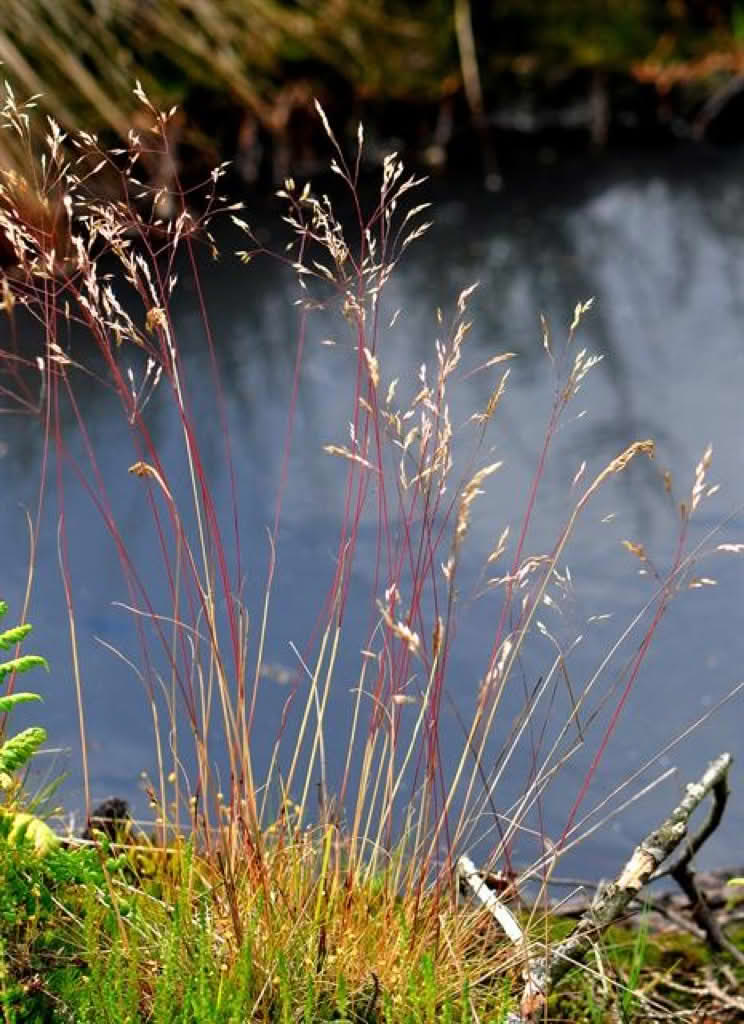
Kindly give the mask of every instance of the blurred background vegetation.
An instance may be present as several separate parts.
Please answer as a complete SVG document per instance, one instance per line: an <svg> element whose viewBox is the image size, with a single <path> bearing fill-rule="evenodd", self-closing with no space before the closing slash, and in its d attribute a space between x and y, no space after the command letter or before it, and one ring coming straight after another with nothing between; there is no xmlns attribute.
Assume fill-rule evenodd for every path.
<svg viewBox="0 0 744 1024"><path fill-rule="evenodd" d="M482 160L492 183L498 182L498 159L506 135L539 137L552 132L598 147L624 136L705 135L737 101L744 78L744 0L19 0L5 0L0 7L0 72L20 98L40 93L39 103L67 130L86 128L108 144L148 125L132 89L137 79L157 109L178 105L182 113L171 122L172 142L180 167L197 174L221 159L232 159L243 180L280 181L290 167L311 170L318 154L327 152L311 103L317 95L340 130L354 131L362 118L372 142L387 150L390 141L432 167ZM0 158L7 167L21 159L6 137Z"/></svg>

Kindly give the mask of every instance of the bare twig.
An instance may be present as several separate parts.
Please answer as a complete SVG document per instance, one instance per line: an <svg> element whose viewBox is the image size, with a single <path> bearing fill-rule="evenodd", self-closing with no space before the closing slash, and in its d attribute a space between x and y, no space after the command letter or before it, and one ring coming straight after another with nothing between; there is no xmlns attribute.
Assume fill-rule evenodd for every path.
<svg viewBox="0 0 744 1024"><path fill-rule="evenodd" d="M734 1009L740 1012L744 1012L744 998L730 994L722 988L717 982L714 976L712 967L708 965L705 970L706 986L706 991L714 998L729 1009Z"/></svg>
<svg viewBox="0 0 744 1024"><path fill-rule="evenodd" d="M712 910L704 892L699 886L694 872L684 857L674 868L671 874L678 883L690 902L693 919L698 926L704 933L712 949L717 952L726 951L740 963L744 965L744 955L726 936L718 920Z"/></svg>
<svg viewBox="0 0 744 1024"><path fill-rule="evenodd" d="M689 859L709 836L720 821L728 792L728 774L732 761L731 754L725 753L713 760L699 782L687 784L685 796L666 821L639 844L616 881L598 888L594 901L580 919L569 937L557 945L544 956L528 959L525 971L525 983L519 1012L511 1012L506 1019L507 1024L528 1024L538 1019L544 1010L549 993L566 973L586 956L599 935L625 912L649 880L656 876L660 865L671 856L685 837L692 814L708 794L713 794L714 807L708 820L690 842L688 851L672 869L672 873L682 869L688 871ZM457 868L459 877L465 881L477 897L494 915L504 929L504 906L487 887L469 858L461 857Z"/></svg>
<svg viewBox="0 0 744 1024"><path fill-rule="evenodd" d="M459 879L471 891L473 895L492 915L513 943L518 944L523 943L525 938L522 928L512 913L487 884L482 873L478 871L470 858L464 855L458 859L456 871Z"/></svg>
<svg viewBox="0 0 744 1024"><path fill-rule="evenodd" d="M698 926L703 930L712 949L718 952L725 950L740 963L744 964L744 954L729 941L716 917L712 911L705 894L698 884L694 871L691 867L692 858L718 826L722 818L730 791L728 785L727 775L723 774L712 786L713 805L706 821L687 845L684 853L669 870L669 874L677 883L690 901L693 919Z"/></svg>

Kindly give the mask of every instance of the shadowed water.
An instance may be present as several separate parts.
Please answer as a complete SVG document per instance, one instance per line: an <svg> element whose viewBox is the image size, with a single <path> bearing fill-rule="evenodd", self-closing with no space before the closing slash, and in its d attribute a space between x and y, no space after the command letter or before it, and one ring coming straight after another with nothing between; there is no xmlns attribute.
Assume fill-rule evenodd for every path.
<svg viewBox="0 0 744 1024"><path fill-rule="evenodd" d="M478 500L463 555L458 614L441 723L444 769L451 772L464 742L460 719L470 721L502 604L499 590L485 588L484 561L507 523L516 536L548 422L556 382L541 340L538 312L546 314L558 352L577 301L596 297L576 344L604 356L571 406L555 438L526 550L539 555L550 551L581 490L570 484L584 460L586 484L631 441L651 437L658 443L655 463L639 459L590 503L565 554L574 588L558 609L546 607L540 619L563 646L582 636L566 665L572 692L578 694L619 635L657 589L622 541L642 544L661 573L672 564L679 527L678 502L689 494L696 464L710 441L715 456L707 479L722 489L699 507L689 539L694 547L742 502L744 457L744 189L738 155L697 157L668 165L642 157L490 197L454 185L436 197L435 228L409 251L385 292L385 320L400 306L402 313L379 350L383 383L399 376L403 395L414 394L419 364L431 361L438 305L449 315L462 288L479 279L463 364L465 372L506 349L517 353L507 391L486 435L484 461L504 460ZM227 233L222 263L206 268L203 282L220 361L237 487L245 601L254 622L260 612L297 340L296 284L265 262L243 267L226 253L244 242ZM289 642L304 650L331 582L342 511L345 466L322 452L324 443L347 444L355 358L343 318L319 312L309 323L282 521L265 661L293 672L299 668ZM729 692L742 675L742 558L714 553L696 571L718 584L678 594L663 620L577 816L581 817ZM134 670L97 640L138 661L133 616L113 602L129 600L114 546L82 482L66 471L64 505L85 699L93 798L122 794L147 814L137 775L154 771L153 727L148 704ZM64 800L82 809L78 726L57 547L58 493L50 486L39 542L30 619L36 630L25 648L48 656L53 673L28 679L46 703L14 713L14 726L40 722L63 753L42 762L50 771L69 770ZM670 778L589 837L564 863L588 876L611 872L720 751L740 753L744 707L737 697L614 799L614 807L670 767ZM157 612L171 610L144 487L126 471L135 458L115 396L80 375L77 392L124 540ZM43 452L40 424L28 416L0 419L2 594L14 614L21 604L27 569L27 533L22 506L34 507ZM186 285L175 294L174 321L200 441L232 558L229 479L195 292ZM369 599L377 553L373 503L360 525L357 559L335 687L326 717L331 773L340 771L359 659L374 611ZM595 691L610 696L593 727L582 719L580 749L558 774L530 821L553 842L560 836L625 682L622 674L644 636L636 630L619 651ZM566 680L545 695L472 837L489 833L493 811L506 812L528 784L534 750L564 723L572 705ZM516 667L486 750L487 772L554 655L553 641L536 635ZM188 495L179 428L164 390L148 406L147 420L177 493ZM259 777L271 755L288 689L268 678L262 684L252 750ZM709 843L701 861L718 864L737 861L744 818L739 764L732 773L734 793L724 824ZM484 408L498 378L494 373L469 376L450 395L451 415L465 450L469 415ZM741 517L704 545L743 541ZM83 445L71 420L65 444L84 463ZM517 864L536 854L527 836L513 845ZM264 228L268 244L282 244L277 212ZM286 728L291 735L304 691L302 682ZM146 670L168 676L164 658ZM664 486L663 471L671 472L672 494Z"/></svg>

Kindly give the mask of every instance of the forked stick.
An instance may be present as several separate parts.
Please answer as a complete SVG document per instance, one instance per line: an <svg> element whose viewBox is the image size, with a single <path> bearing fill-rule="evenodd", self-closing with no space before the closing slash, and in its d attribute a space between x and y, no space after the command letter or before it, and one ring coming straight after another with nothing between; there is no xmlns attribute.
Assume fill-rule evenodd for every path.
<svg viewBox="0 0 744 1024"><path fill-rule="evenodd" d="M707 794L712 793L714 808L704 832L704 839L711 834L710 822L719 822L728 794L728 774L733 758L725 752L711 763L699 782L687 784L684 798L662 825L646 837L638 846L616 881L601 888L592 904L581 917L570 935L543 956L533 958L526 954L525 981L519 1012L510 1012L505 1019L505 1024L529 1024L537 1019L544 1009L550 991L569 970L582 960L600 934L622 915L641 890L687 835L689 819ZM514 917L489 889L469 858L461 857L457 863L457 875L501 925L516 944L524 940L520 930L503 926ZM695 837L695 849L702 845L700 834Z"/></svg>

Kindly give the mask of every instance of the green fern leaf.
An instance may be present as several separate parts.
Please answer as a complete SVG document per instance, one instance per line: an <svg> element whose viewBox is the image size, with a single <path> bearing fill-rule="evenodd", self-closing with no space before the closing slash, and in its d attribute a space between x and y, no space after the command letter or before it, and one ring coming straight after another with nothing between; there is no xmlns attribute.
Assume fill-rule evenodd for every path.
<svg viewBox="0 0 744 1024"><path fill-rule="evenodd" d="M29 624L23 624L7 630L0 634L0 649L7 650L23 641L27 635L31 632L33 627Z"/></svg>
<svg viewBox="0 0 744 1024"><path fill-rule="evenodd" d="M0 773L10 775L26 764L38 748L47 738L46 731L40 727L30 727L7 740L0 748Z"/></svg>
<svg viewBox="0 0 744 1024"><path fill-rule="evenodd" d="M0 713L6 713L11 711L16 704L24 703L32 701L41 701L42 699L40 695L28 692L18 692L4 697L0 697Z"/></svg>
<svg viewBox="0 0 744 1024"><path fill-rule="evenodd" d="M49 670L48 662L42 657L35 655L26 655L0 663L0 682L8 675L15 672L20 674L40 665Z"/></svg>
<svg viewBox="0 0 744 1024"><path fill-rule="evenodd" d="M45 822L31 814L23 812L10 813L0 808L0 814L11 821L8 840L15 845L20 845L26 838L31 843L34 852L39 856L43 856L59 845L59 840L53 831Z"/></svg>

